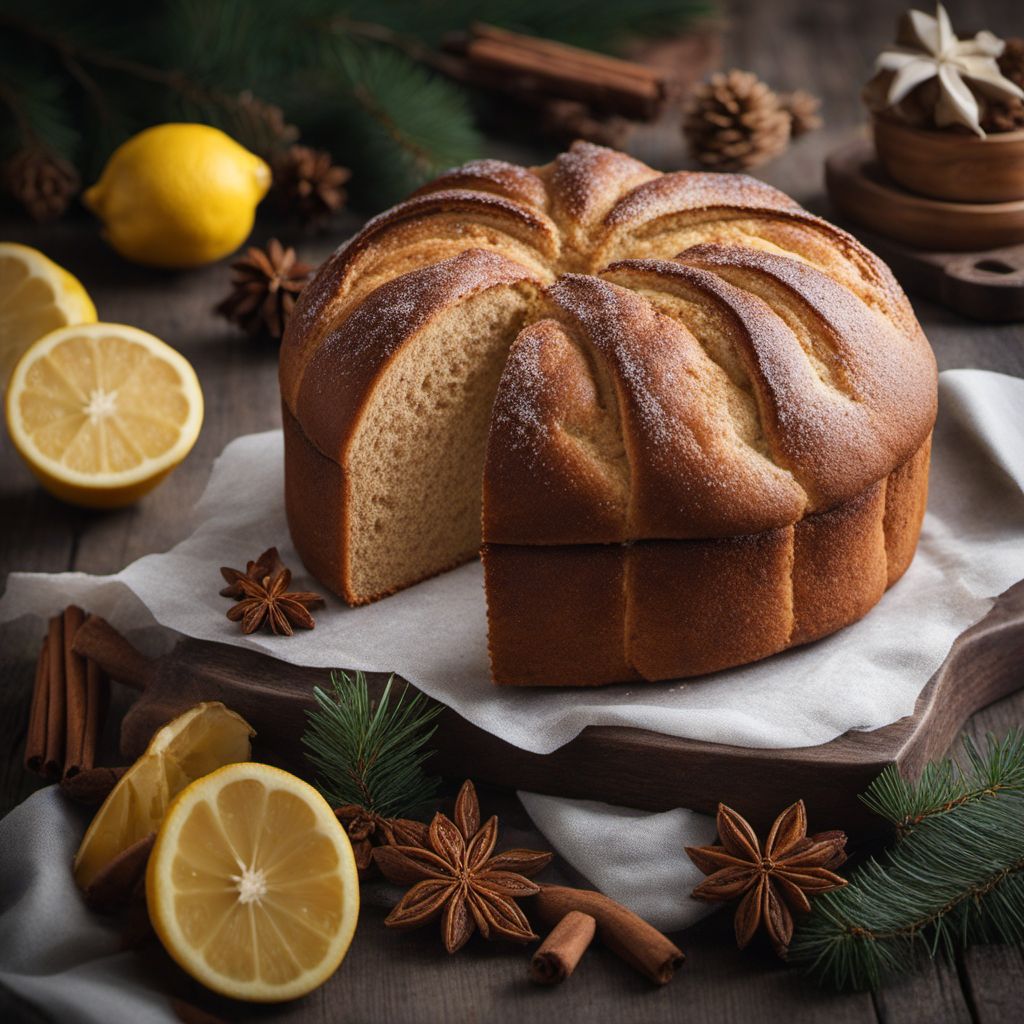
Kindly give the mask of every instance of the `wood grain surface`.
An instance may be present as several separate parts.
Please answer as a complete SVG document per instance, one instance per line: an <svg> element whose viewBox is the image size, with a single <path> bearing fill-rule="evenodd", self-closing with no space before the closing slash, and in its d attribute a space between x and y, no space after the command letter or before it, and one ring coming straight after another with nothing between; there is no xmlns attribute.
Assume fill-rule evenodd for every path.
<svg viewBox="0 0 1024 1024"><path fill-rule="evenodd" d="M671 985L656 991L603 949L594 947L565 986L542 990L527 983L528 953L479 942L450 959L430 929L403 935L387 934L381 925L395 892L374 884L365 887L359 934L342 968L329 984L306 999L283 1007L243 1008L205 995L158 954L149 960L170 991L226 1019L313 1024L330 1022L557 1021L561 1023L784 1021L788 1024L903 1024L916 1021L991 1024L1017 1019L1024 985L1024 955L1017 947L976 947L952 964L938 964L877 994L838 995L813 989L763 949L736 952L729 915L719 914L675 937L689 958ZM206 422L196 449L179 471L135 508L103 515L67 508L40 492L4 437L0 454L0 568L10 570L111 572L147 552L164 550L190 532L190 510L207 482L213 458L236 435L279 426L275 351L231 331L210 312L227 287L225 266L169 275L131 266L111 256L85 217L38 230L13 219L0 230L3 237L38 245L81 277L93 295L103 318L135 324L178 346L197 368L208 400ZM779 89L807 88L824 97L825 129L804 139L758 174L826 217L831 213L822 189L824 158L864 120L857 93L879 48L890 41L899 7L885 0L740 0L725 7L724 66L751 68ZM22 623L0 628L0 811L11 807L39 784L20 767L33 665L40 634ZM956 314L915 298L915 306L942 368L971 366L1024 376L1024 328L965 321ZM1019 0L949 0L953 23L971 32L984 26L1005 34L1024 33ZM485 786L480 793L484 810L500 813L508 845L541 846L543 842L510 792ZM635 154L665 170L686 166L681 143L672 125L646 127L633 142ZM1024 694L1018 693L972 716L964 731L979 739L989 730L1001 733L1024 718ZM348 214L328 237L294 239L307 259L320 259L360 223ZM492 145L492 155L541 163L555 152L508 142ZM0 991L0 1020L44 1020ZM548 881L579 883L564 863L555 862ZM117 714L104 737L109 758L116 742ZM811 820L814 828L841 826L843 822ZM263 225L258 239L274 232Z"/></svg>

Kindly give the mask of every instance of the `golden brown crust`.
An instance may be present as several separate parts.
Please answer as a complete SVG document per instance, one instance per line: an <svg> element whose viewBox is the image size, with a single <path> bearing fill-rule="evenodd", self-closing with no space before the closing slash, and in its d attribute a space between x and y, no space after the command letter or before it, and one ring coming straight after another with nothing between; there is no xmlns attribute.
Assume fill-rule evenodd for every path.
<svg viewBox="0 0 1024 1024"><path fill-rule="evenodd" d="M452 189L469 189L482 192L491 192L541 210L546 210L548 203L547 191L541 179L530 169L503 161L492 159L482 159L469 162L457 168L452 169L416 190L412 195L417 196Z"/></svg>
<svg viewBox="0 0 1024 1024"><path fill-rule="evenodd" d="M927 485L931 442L930 435L926 442L908 462L894 471L887 480L884 528L886 543L887 569L887 585L891 586L906 572L913 558L924 517L928 491Z"/></svg>
<svg viewBox="0 0 1024 1024"><path fill-rule="evenodd" d="M286 436L286 496L294 542L313 573L351 602L344 535L348 503L345 454L383 369L411 337L484 288L542 291L509 355L492 412L485 472L483 528L494 676L509 681L564 682L578 660L583 680L647 677L710 671L823 635L862 615L910 563L921 523L927 484L927 446L936 411L936 363L905 297L886 266L848 234L803 210L785 194L746 176L682 172L664 175L621 153L579 142L547 166L532 169L487 159L453 169L371 222L325 264L302 296L283 340L280 373ZM595 612L579 643L563 641L580 616L563 610L579 603ZM689 607L687 626L678 624L680 602Z"/></svg>
<svg viewBox="0 0 1024 1024"><path fill-rule="evenodd" d="M545 546L486 544L483 555L488 603L489 646L495 682L508 685L601 685L613 680L686 678L751 662L828 634L861 618L878 600L912 556L920 525L918 514L927 490L929 439L902 467L834 510L806 517L791 527L746 536L706 540L644 541L628 544ZM559 653L566 642L572 646L571 661Z"/></svg>
<svg viewBox="0 0 1024 1024"><path fill-rule="evenodd" d="M793 527L744 536L698 541L644 541L631 546L627 558L627 608L626 661L647 681L710 673L729 666L748 663L787 647L792 619L790 579L793 553Z"/></svg>
<svg viewBox="0 0 1024 1024"><path fill-rule="evenodd" d="M619 545L569 545L552 548L485 546L482 553L488 595L488 639L491 664L507 678L494 677L496 681L533 685L598 685L641 678L625 661L622 639L625 630L624 581L626 547Z"/></svg>
<svg viewBox="0 0 1024 1024"><path fill-rule="evenodd" d="M499 195L462 189L453 189L413 197L370 220L361 231L327 260L301 294L282 338L279 375L282 397L303 423L308 409L299 396L303 386L316 388L317 353L364 302L372 302L377 287L414 269L436 267L469 250L508 250L502 259L521 255L532 276L537 278L538 268L530 258L556 261L560 244L557 230L544 213ZM378 281L380 258L400 253L403 248L425 240L424 264L410 269L399 262ZM375 287L368 295L357 287L364 273ZM447 245L434 234L456 236ZM356 301L347 301L354 289Z"/></svg>

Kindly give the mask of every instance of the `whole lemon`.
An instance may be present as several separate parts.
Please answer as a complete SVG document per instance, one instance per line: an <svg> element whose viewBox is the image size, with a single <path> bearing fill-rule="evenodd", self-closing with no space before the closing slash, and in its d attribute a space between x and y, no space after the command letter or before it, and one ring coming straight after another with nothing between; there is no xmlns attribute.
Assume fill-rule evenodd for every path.
<svg viewBox="0 0 1024 1024"><path fill-rule="evenodd" d="M235 251L252 231L256 208L271 184L271 170L265 162L216 128L202 124L170 123L147 128L119 146L109 159L97 183L83 193L83 202L105 223L104 236L121 255L130 260L148 265L176 268L199 266L219 259Z"/></svg>

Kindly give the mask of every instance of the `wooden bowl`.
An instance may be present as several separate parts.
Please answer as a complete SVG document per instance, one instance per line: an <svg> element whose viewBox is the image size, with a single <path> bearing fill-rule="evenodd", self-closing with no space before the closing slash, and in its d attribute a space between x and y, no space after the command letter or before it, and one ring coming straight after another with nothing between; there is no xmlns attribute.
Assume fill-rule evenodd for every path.
<svg viewBox="0 0 1024 1024"><path fill-rule="evenodd" d="M833 152L826 161L826 185L831 200L840 211L852 220L884 236L917 248L942 252L991 249L1024 242L1024 200L1001 203L974 203L942 201L911 193L892 181L878 163L868 141L857 139Z"/></svg>
<svg viewBox="0 0 1024 1024"><path fill-rule="evenodd" d="M879 161L892 179L916 194L950 201L974 203L1001 203L1024 199L1024 130L991 134L983 138L956 131L923 130L910 127L888 117L876 115L873 120L875 145Z"/></svg>

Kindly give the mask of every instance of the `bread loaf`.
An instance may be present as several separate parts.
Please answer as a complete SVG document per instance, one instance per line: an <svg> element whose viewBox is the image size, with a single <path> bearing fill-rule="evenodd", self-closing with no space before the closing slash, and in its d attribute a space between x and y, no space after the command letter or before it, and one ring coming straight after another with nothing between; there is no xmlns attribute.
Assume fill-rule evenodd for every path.
<svg viewBox="0 0 1024 1024"><path fill-rule="evenodd" d="M739 175L660 173L618 152L579 142L547 166L531 169L481 160L446 174L371 222L325 264L301 297L283 342L280 373L286 450L286 506L294 543L311 573L351 604L370 602L478 555L484 560L491 660L495 682L531 685L582 685L691 676L741 664L825 635L863 616L910 564L923 516L936 397L935 360L905 297L883 263L846 234L761 182Z"/></svg>

